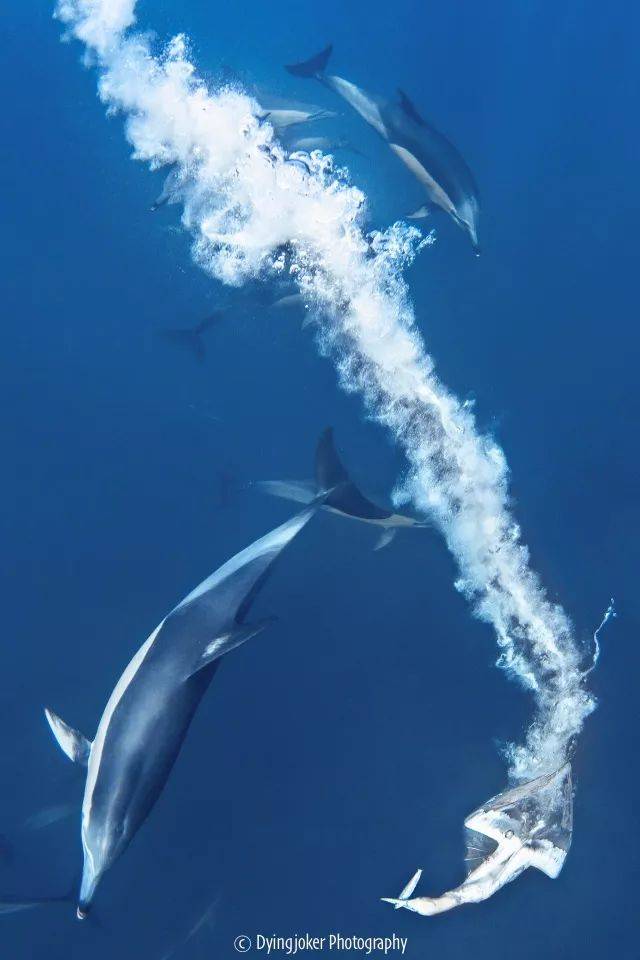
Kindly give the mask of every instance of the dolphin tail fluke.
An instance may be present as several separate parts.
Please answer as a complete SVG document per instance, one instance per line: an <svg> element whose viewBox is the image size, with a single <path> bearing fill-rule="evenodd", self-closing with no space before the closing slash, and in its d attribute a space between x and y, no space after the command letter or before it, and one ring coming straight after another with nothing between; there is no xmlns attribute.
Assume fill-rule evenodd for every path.
<svg viewBox="0 0 640 960"><path fill-rule="evenodd" d="M72 761L85 766L87 765L91 749L91 742L78 731L68 725L49 708L45 708L44 712L47 720L57 742L62 750Z"/></svg>
<svg viewBox="0 0 640 960"><path fill-rule="evenodd" d="M222 318L224 311L222 310L215 310L198 323L193 329L193 333L201 337L202 334L212 326L217 323L218 320Z"/></svg>
<svg viewBox="0 0 640 960"><path fill-rule="evenodd" d="M414 892L422 876L422 869L419 868L414 874L402 890L398 898L393 898L381 897L382 901L392 904L396 910L402 908L406 908L411 909L408 903Z"/></svg>
<svg viewBox="0 0 640 960"><path fill-rule="evenodd" d="M422 870L420 867L412 877L400 893L399 898L400 903L395 906L397 910L402 904L401 902L409 899L413 894L422 876Z"/></svg>
<svg viewBox="0 0 640 960"><path fill-rule="evenodd" d="M328 44L322 51L308 59L298 63L286 65L285 68L289 73L295 76L305 78L318 78L322 76L332 52L332 44Z"/></svg>

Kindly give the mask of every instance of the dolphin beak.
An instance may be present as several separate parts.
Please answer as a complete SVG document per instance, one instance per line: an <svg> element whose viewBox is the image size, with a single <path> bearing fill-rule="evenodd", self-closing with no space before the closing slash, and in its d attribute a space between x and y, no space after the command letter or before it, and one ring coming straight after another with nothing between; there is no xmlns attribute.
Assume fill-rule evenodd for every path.
<svg viewBox="0 0 640 960"><path fill-rule="evenodd" d="M86 919L90 911L95 892L102 875L102 872L95 873L91 865L91 861L85 858L85 862L77 906L76 916L80 920Z"/></svg>

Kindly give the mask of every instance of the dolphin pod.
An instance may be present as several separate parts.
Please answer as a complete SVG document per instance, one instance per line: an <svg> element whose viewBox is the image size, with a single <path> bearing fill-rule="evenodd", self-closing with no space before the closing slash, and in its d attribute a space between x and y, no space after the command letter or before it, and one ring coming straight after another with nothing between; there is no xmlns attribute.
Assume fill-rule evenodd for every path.
<svg viewBox="0 0 640 960"><path fill-rule="evenodd" d="M286 66L286 70L296 77L315 79L346 101L385 141L393 152L417 180L426 194L427 202L411 215L412 220L427 216L430 207L439 207L469 234L475 252L479 253L478 233L479 205L478 191L471 171L458 150L445 136L424 120L410 99L403 91L399 91L399 103L394 103L368 92L345 79L325 72L332 50L331 44L308 60Z"/></svg>
<svg viewBox="0 0 640 960"><path fill-rule="evenodd" d="M381 528L381 534L374 547L376 551L389 544L399 528L421 528L429 525L408 515L398 514L378 505L366 497L351 480L335 448L332 428L328 427L322 432L316 448L315 467L315 480L257 481L254 485L266 493L289 500L305 503L310 503L321 491L331 489L331 493L325 498L322 505L328 511Z"/></svg>
<svg viewBox="0 0 640 960"><path fill-rule="evenodd" d="M195 588L160 622L130 661L110 695L92 742L47 708L44 712L59 746L71 760L87 768L82 814L82 839L84 863L77 910L79 920L87 916L101 878L124 851L152 809L170 773L195 712L218 667L221 657L267 627L273 618L250 623L244 618L277 557L308 522L319 503L314 502L288 521L238 553Z"/></svg>
<svg viewBox="0 0 640 960"><path fill-rule="evenodd" d="M423 871L417 871L397 899L381 898L398 908L404 908L425 916L431 916L468 903L477 903L487 899L530 867L538 869L554 880L560 874L572 840L572 784L570 763L565 763L559 770L499 794L466 818L468 876L462 884L438 897L412 897Z"/></svg>

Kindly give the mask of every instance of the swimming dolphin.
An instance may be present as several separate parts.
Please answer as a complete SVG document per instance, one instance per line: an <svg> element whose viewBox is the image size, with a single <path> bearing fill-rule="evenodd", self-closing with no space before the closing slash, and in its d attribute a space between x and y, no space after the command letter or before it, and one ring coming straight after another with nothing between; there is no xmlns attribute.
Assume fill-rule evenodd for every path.
<svg viewBox="0 0 640 960"><path fill-rule="evenodd" d="M369 93L343 78L326 74L325 70L332 51L330 44L323 51L306 61L286 66L287 70L296 77L314 78L344 99L388 144L390 148L418 181L426 193L428 202L412 214L410 218L418 218L428 215L430 205L439 207L469 234L475 251L479 252L478 239L479 200L477 187L470 169L454 145L442 134L425 121L406 94L399 90L399 103L394 103Z"/></svg>
<svg viewBox="0 0 640 960"><path fill-rule="evenodd" d="M174 165L164 180L163 186L160 193L150 207L150 211L154 212L166 205L172 205L178 203L182 198L182 189L185 184L185 173L176 165Z"/></svg>
<svg viewBox="0 0 640 960"><path fill-rule="evenodd" d="M414 527L426 527L427 523L406 515L394 513L374 503L365 496L351 480L335 448L332 428L328 427L322 433L317 445L316 451L314 480L257 481L254 485L266 493L286 499L309 504L323 489L333 491L323 500L323 507L332 512L380 527L382 532L374 547L376 551L390 543L399 528Z"/></svg>
<svg viewBox="0 0 640 960"><path fill-rule="evenodd" d="M264 111L257 119L261 123L268 122L272 125L278 136L282 136L291 128L317 121L335 118L336 112L312 105L283 100L272 100L273 106L262 104Z"/></svg>
<svg viewBox="0 0 640 960"><path fill-rule="evenodd" d="M203 334L212 326L222 318L224 311L214 311L214 312L192 327L186 328L168 328L160 331L161 335L170 342L186 347L192 354L198 362L202 363L206 355L206 349Z"/></svg>
<svg viewBox="0 0 640 960"><path fill-rule="evenodd" d="M397 899L381 898L385 901L429 917L466 903L475 903L485 900L506 884L517 878L526 868L534 867L553 879L559 875L570 847L572 835L572 789L570 764L566 763L562 768L494 797L466 819L468 876L461 885L437 898L411 896L421 874L420 870Z"/></svg>
<svg viewBox="0 0 640 960"><path fill-rule="evenodd" d="M206 924L212 932L215 928L217 911L221 895L217 895L206 908L205 910L195 921L181 941L163 955L162 960L171 960L178 951L185 947L188 942L194 938Z"/></svg>
<svg viewBox="0 0 640 960"><path fill-rule="evenodd" d="M30 816L24 821L23 828L28 831L38 831L61 821L74 814L77 808L76 804L66 803L60 803L45 808Z"/></svg>
<svg viewBox="0 0 640 960"><path fill-rule="evenodd" d="M303 151L309 153L315 150L319 150L326 154L333 153L339 151L347 151L361 156L365 156L347 140L342 138L335 140L325 136L311 136L305 137L294 138L290 143L286 144L291 151Z"/></svg>
<svg viewBox="0 0 640 960"><path fill-rule="evenodd" d="M103 874L125 850L154 805L170 773L196 709L217 668L222 656L271 624L273 617L248 624L244 618L277 557L310 519L318 503L313 504L233 557L192 591L158 625L130 661L109 697L93 743L47 708L44 713L58 744L70 760L88 767L82 810L82 837L84 864L77 909L78 919L86 918Z"/></svg>

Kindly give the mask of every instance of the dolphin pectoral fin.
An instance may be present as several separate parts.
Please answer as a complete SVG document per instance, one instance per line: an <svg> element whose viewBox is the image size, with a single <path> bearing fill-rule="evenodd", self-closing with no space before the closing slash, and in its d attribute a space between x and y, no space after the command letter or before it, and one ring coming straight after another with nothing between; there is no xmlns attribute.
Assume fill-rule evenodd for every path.
<svg viewBox="0 0 640 960"><path fill-rule="evenodd" d="M87 766L92 743L78 731L68 725L48 708L44 708L45 715L54 736L63 752L74 762Z"/></svg>
<svg viewBox="0 0 640 960"><path fill-rule="evenodd" d="M424 204L412 213L406 215L406 219L420 219L427 218L430 214L431 210L431 206L428 204Z"/></svg>
<svg viewBox="0 0 640 960"><path fill-rule="evenodd" d="M392 542L397 532L397 529L384 529L374 546L372 550L377 551L382 549Z"/></svg>
<svg viewBox="0 0 640 960"><path fill-rule="evenodd" d="M230 631L216 638L208 644L189 676L191 676L240 645L266 628L276 621L276 617L272 616L250 623L237 625Z"/></svg>

